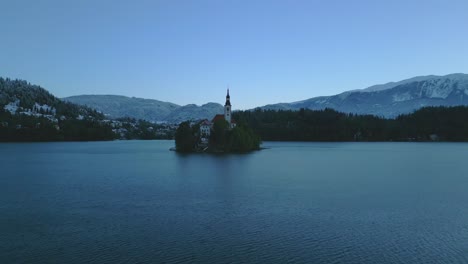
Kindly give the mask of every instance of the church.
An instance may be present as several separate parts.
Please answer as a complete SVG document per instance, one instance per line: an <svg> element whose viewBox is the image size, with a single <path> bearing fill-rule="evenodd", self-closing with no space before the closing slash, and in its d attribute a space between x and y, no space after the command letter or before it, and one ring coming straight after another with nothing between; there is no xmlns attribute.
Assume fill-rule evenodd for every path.
<svg viewBox="0 0 468 264"><path fill-rule="evenodd" d="M230 100L229 89L227 89L226 101L224 107L224 114L221 114L215 115L211 121L207 120L203 120L200 124L200 135L201 143L203 143L207 144L213 128L214 123L219 120L224 120L228 123L228 127L229 129L233 129L236 125L236 123L234 119L232 119L232 108Z"/></svg>

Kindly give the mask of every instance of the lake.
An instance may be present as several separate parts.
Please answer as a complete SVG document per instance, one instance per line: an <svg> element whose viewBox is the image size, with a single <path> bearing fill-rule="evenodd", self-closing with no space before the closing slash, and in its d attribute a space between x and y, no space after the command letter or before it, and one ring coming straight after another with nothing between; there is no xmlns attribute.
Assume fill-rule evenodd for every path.
<svg viewBox="0 0 468 264"><path fill-rule="evenodd" d="M264 150L241 155L180 154L167 150L174 145L174 141L114 141L110 142L60 143L16 143L0 144L0 263L304 263L468 263L468 144L454 143L328 143L264 142Z"/></svg>

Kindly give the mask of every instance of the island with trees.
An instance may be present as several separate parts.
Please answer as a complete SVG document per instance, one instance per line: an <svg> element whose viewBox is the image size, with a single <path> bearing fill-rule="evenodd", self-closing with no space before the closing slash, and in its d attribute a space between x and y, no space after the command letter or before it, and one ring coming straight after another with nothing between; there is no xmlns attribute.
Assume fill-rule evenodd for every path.
<svg viewBox="0 0 468 264"><path fill-rule="evenodd" d="M207 120L203 120L197 123L185 121L180 124L175 134L175 150L179 152L200 152L219 153L242 152L246 152L260 149L260 137L253 132L246 123L242 122L238 123L232 118L229 90L227 91L226 102L224 108L224 114L216 115L211 121Z"/></svg>
<svg viewBox="0 0 468 264"><path fill-rule="evenodd" d="M249 127L244 124L240 124L231 129L228 129L228 123L224 120L218 120L213 123L213 128L208 139L204 138L200 131L200 124L198 123L192 124L188 121L181 123L176 131L175 136L176 151L183 152L227 153L236 152L236 153L247 152L260 149L260 145L261 141L259 136L254 133Z"/></svg>

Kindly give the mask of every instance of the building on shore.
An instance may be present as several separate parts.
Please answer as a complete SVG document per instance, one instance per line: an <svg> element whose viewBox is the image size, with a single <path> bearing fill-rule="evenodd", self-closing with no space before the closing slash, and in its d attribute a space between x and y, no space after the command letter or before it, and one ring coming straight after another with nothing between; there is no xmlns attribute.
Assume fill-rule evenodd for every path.
<svg viewBox="0 0 468 264"><path fill-rule="evenodd" d="M209 138L213 129L214 123L219 120L224 120L227 122L229 130L233 129L236 125L236 123L234 119L232 119L232 108L230 100L229 88L227 91L226 99L224 107L224 114L219 114L215 115L211 121L207 120L208 119L203 120L200 124L200 142L203 144L208 144Z"/></svg>

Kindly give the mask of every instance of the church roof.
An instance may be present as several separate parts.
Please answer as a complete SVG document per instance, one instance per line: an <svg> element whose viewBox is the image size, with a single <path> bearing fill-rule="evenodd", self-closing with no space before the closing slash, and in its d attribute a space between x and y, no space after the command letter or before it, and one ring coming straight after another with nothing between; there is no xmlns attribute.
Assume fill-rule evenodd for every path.
<svg viewBox="0 0 468 264"><path fill-rule="evenodd" d="M222 114L219 114L215 115L216 116L212 119L212 123L213 123L219 120L225 120L224 115Z"/></svg>
<svg viewBox="0 0 468 264"><path fill-rule="evenodd" d="M217 114L212 120L211 122L214 123L219 120L225 120L225 118L223 114ZM231 123L235 123L234 124L237 122L233 119L231 119Z"/></svg>

